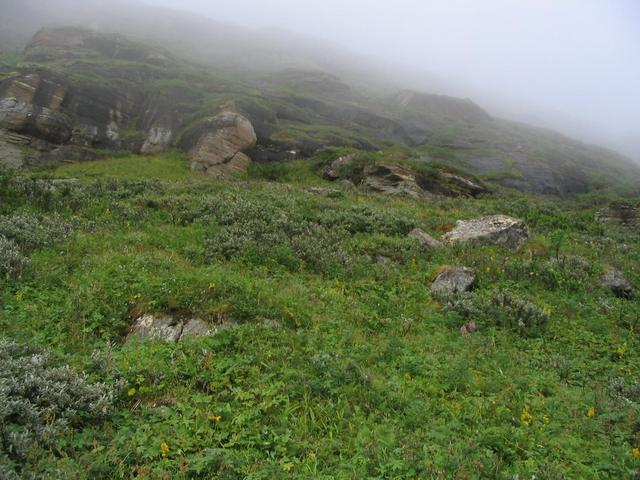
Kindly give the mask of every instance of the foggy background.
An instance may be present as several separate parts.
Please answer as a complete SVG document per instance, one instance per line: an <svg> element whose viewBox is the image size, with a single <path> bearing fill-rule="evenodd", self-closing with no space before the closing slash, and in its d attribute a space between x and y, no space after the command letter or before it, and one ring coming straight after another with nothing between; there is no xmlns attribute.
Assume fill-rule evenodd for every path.
<svg viewBox="0 0 640 480"><path fill-rule="evenodd" d="M257 29L278 28L318 39L384 64L385 72L398 83L417 88L422 86L441 93L470 97L497 115L555 129L591 143L599 143L640 159L640 2L633 0L364 0L236 0L229 2L206 0L144 0L151 4L191 11L224 22Z"/></svg>

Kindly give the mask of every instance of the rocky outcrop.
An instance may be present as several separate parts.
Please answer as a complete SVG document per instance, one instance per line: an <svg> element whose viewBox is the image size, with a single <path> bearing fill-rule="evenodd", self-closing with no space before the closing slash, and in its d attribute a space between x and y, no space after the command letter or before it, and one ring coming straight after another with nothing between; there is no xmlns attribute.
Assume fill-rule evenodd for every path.
<svg viewBox="0 0 640 480"><path fill-rule="evenodd" d="M368 190L389 195L406 196L417 198L422 198L429 194L418 185L418 176L412 171L406 168L395 165L373 165L365 167L363 174L364 178L360 184Z"/></svg>
<svg viewBox="0 0 640 480"><path fill-rule="evenodd" d="M469 291L474 287L476 279L475 270L465 267L453 267L445 270L437 276L431 287L431 293L434 298L441 299L445 299L455 295Z"/></svg>
<svg viewBox="0 0 640 480"><path fill-rule="evenodd" d="M605 223L609 223L630 226L640 225L640 205L636 205L626 202L614 202L606 208L601 211L597 216L598 220Z"/></svg>
<svg viewBox="0 0 640 480"><path fill-rule="evenodd" d="M632 285L625 276L624 273L617 269L609 266L604 273L601 280L604 287L610 290L615 295L620 298L631 299L634 295L634 289Z"/></svg>
<svg viewBox="0 0 640 480"><path fill-rule="evenodd" d="M135 340L159 340L167 342L177 342L185 339L206 336L210 336L230 326L230 322L223 323L218 325L211 325L201 320L196 318L184 320L175 318L168 315L155 315L147 314L136 319L127 337L127 341Z"/></svg>
<svg viewBox="0 0 640 480"><path fill-rule="evenodd" d="M408 233L408 237L416 240L424 247L428 249L436 249L440 247L441 243L428 234L422 230L417 228Z"/></svg>
<svg viewBox="0 0 640 480"><path fill-rule="evenodd" d="M245 171L252 160L244 153L256 144L257 138L251 122L244 116L234 111L225 110L202 124L185 139L191 161L191 170L204 172L212 176L227 176L234 173Z"/></svg>
<svg viewBox="0 0 640 480"><path fill-rule="evenodd" d="M19 169L28 162L29 150L31 142L31 138L28 136L22 135L0 128L0 166L2 166L14 169Z"/></svg>
<svg viewBox="0 0 640 480"><path fill-rule="evenodd" d="M456 222L454 229L443 236L443 240L451 243L490 244L497 244L513 250L519 249L529 238L529 230L524 221L503 215L492 216L475 219Z"/></svg>
<svg viewBox="0 0 640 480"><path fill-rule="evenodd" d="M72 122L69 116L59 111L66 96L66 86L51 78L47 78L37 74L29 74L10 78L0 83L0 127L20 133L29 134L47 141L59 144L67 141L71 136Z"/></svg>

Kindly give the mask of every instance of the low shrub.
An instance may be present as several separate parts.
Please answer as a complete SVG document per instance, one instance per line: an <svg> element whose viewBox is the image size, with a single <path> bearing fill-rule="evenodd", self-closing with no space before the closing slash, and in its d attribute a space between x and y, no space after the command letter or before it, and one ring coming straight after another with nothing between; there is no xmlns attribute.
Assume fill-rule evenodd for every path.
<svg viewBox="0 0 640 480"><path fill-rule="evenodd" d="M543 331L548 321L548 314L534 303L518 297L508 290L505 289L493 292L488 298L478 293L469 293L449 298L445 304L445 311L455 313L467 321L473 321L480 325L492 326L512 330L525 337L536 336Z"/></svg>
<svg viewBox="0 0 640 480"><path fill-rule="evenodd" d="M0 277L10 278L14 278L19 275L21 271L25 268L28 263L28 259L23 255L15 242L1 235L0 236Z"/></svg>
<svg viewBox="0 0 640 480"><path fill-rule="evenodd" d="M49 355L18 344L12 341L1 339L0 344L0 443L0 478L18 478L22 464L35 447L49 447L54 445L56 438L74 428L79 428L106 418L110 414L114 400L114 389L102 383L91 384L85 377L74 372L67 366L56 366Z"/></svg>
<svg viewBox="0 0 640 480"><path fill-rule="evenodd" d="M15 214L13 215L0 216L0 235L14 242L24 251L30 251L62 241L71 233L72 227L70 224L56 217L40 217L30 214Z"/></svg>

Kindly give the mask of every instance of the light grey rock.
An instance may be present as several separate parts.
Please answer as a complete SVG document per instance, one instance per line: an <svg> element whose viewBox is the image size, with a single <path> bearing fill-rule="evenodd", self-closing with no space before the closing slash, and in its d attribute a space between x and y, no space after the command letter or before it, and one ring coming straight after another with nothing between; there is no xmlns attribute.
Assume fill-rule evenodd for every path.
<svg viewBox="0 0 640 480"><path fill-rule="evenodd" d="M145 314L136 320L127 339L129 340L135 338L139 340L151 339L152 340L161 340L167 342L176 342L181 338L183 327L183 322L172 317L168 316L156 316L149 314Z"/></svg>
<svg viewBox="0 0 640 480"><path fill-rule="evenodd" d="M443 236L443 240L452 243L459 242L463 243L486 244L497 244L513 250L519 249L528 239L530 234L529 229L525 222L505 215L495 215L491 216L469 220L461 220L457 222L453 230Z"/></svg>
<svg viewBox="0 0 640 480"><path fill-rule="evenodd" d="M602 285L612 291L617 297L629 299L633 298L635 292L632 285L621 271L612 267L608 267L605 271L602 277Z"/></svg>
<svg viewBox="0 0 640 480"><path fill-rule="evenodd" d="M475 270L465 267L453 267L446 270L439 274L431 287L431 293L434 298L442 299L469 291L473 288L476 280Z"/></svg>
<svg viewBox="0 0 640 480"><path fill-rule="evenodd" d="M439 248L443 244L422 230L417 228L409 232L408 237L416 240L423 246L431 249L435 249Z"/></svg>
<svg viewBox="0 0 640 480"><path fill-rule="evenodd" d="M134 323L128 336L127 341L134 339L143 340L159 340L167 342L176 342L199 337L214 335L223 330L236 324L229 320L222 321L216 324L211 324L197 318L187 319L177 319L169 315L159 315L145 314L137 319Z"/></svg>
<svg viewBox="0 0 640 480"><path fill-rule="evenodd" d="M182 334L180 340L181 340L187 337L192 337L208 336L213 335L216 331L216 329L207 323L199 319L192 319L185 322L183 327Z"/></svg>

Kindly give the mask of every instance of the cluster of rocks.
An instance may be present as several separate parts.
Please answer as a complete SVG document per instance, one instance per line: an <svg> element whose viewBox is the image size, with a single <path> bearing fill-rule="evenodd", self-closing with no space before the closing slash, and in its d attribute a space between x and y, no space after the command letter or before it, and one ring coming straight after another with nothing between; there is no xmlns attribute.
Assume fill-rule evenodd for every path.
<svg viewBox="0 0 640 480"><path fill-rule="evenodd" d="M524 221L503 215L495 215L474 219L457 221L454 229L442 236L442 241L438 241L421 229L415 229L409 233L409 237L414 239L426 248L431 249L438 249L444 244L452 244L457 243L473 245L478 244L493 244L516 251L522 247L530 237L530 230ZM476 274L473 269L465 267L451 267L441 272L430 287L433 297L441 299L469 291L473 288L476 282ZM601 285L619 298L630 299L634 297L635 290L632 284L619 269L608 266L601 277Z"/></svg>

